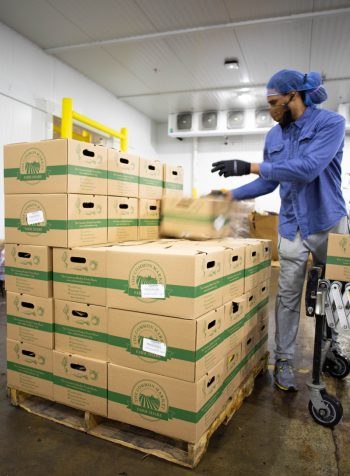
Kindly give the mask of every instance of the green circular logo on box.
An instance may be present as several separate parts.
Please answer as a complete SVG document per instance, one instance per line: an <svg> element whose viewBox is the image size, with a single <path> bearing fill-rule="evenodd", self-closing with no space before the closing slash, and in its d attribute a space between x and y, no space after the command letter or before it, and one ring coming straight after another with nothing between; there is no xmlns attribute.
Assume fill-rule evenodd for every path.
<svg viewBox="0 0 350 476"><path fill-rule="evenodd" d="M19 230L29 236L37 236L47 232L48 228L45 208L43 206L40 202L36 200L31 200L33 201L26 202L23 207L20 214L20 219Z"/></svg>
<svg viewBox="0 0 350 476"><path fill-rule="evenodd" d="M127 293L131 296L136 297L143 302L153 302L157 299L149 298L142 298L141 291L141 284L157 284L166 285L166 281L165 274L161 267L155 262L150 260L143 260L136 263L132 268L129 275L128 285L128 289Z"/></svg>
<svg viewBox="0 0 350 476"><path fill-rule="evenodd" d="M131 400L130 409L135 412L140 414L143 418L149 421L166 420L168 419L168 410L169 408L167 395L162 387L154 381L150 380L142 380L135 384L131 393Z"/></svg>
<svg viewBox="0 0 350 476"><path fill-rule="evenodd" d="M142 321L133 327L130 335L131 353L137 355L140 359L145 361L149 363L153 363L165 359L160 355L154 354L144 350L143 346L144 342L144 339L149 339L153 341L163 343L167 345L166 337L164 333L161 328L150 321Z"/></svg>
<svg viewBox="0 0 350 476"><path fill-rule="evenodd" d="M25 151L20 160L19 174L17 178L21 181L25 181L32 185L36 184L43 180L46 180L48 177L45 157L41 150L34 148L30 148Z"/></svg>

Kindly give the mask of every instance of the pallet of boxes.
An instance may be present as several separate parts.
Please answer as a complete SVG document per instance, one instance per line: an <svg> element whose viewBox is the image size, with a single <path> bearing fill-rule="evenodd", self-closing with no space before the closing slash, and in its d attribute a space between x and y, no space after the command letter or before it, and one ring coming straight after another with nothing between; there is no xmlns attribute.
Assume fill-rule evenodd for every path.
<svg viewBox="0 0 350 476"><path fill-rule="evenodd" d="M187 199L182 197L183 167L174 167L102 147L66 139L39 142L8 145L4 150L6 267L8 337L7 346L8 385L12 403L45 417L105 439L152 454L189 467L195 466L204 453L210 435L221 422L229 418L252 387L255 374L266 366L269 282L271 250L269 241L225 238L229 202L208 199ZM171 238L159 240L160 201L163 196L162 234Z"/></svg>

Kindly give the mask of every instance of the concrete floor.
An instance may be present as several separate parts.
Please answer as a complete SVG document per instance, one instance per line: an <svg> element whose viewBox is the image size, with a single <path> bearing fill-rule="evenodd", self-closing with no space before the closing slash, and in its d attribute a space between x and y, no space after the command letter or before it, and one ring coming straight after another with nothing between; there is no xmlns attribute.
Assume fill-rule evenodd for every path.
<svg viewBox="0 0 350 476"><path fill-rule="evenodd" d="M301 321L296 358L297 375L300 391L295 394L284 394L273 387L272 364L268 373L257 378L253 394L248 398L227 427L220 427L212 439L206 455L197 468L192 471L95 438L40 418L10 406L6 398L6 379L5 346L6 329L5 302L0 297L0 476L62 476L110 476L161 476L165 474L171 476L197 474L208 475L311 476L348 476L350 472L349 436L350 432L350 377L341 382L326 378L329 392L338 396L344 406L344 417L335 430L326 429L314 423L307 409L309 398L305 383L310 377L312 360L314 323L312 319L303 317ZM278 270L273 268L270 314L272 318ZM350 354L350 340L345 335L342 339L345 351ZM270 350L272 350L274 326L271 318L270 327Z"/></svg>

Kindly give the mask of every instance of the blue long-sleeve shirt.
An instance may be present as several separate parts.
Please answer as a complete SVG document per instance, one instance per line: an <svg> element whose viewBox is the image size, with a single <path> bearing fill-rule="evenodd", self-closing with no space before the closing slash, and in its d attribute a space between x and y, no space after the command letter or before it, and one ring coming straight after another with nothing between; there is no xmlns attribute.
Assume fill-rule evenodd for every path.
<svg viewBox="0 0 350 476"><path fill-rule="evenodd" d="M260 178L246 185L232 190L233 197L237 200L257 197L271 192L280 184L281 205L279 223L279 231L280 235L293 241L299 228L303 240L312 234L332 228L347 212L341 189L341 164L343 152L345 129L345 119L337 113L312 106L307 108L301 117L283 129L278 124L271 129L267 135L264 148L264 160L260 167Z"/></svg>

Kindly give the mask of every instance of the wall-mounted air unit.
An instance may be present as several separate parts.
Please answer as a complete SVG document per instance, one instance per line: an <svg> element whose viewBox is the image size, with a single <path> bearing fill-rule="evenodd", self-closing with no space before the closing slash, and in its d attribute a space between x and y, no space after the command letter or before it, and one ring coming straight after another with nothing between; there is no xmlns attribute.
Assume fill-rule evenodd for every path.
<svg viewBox="0 0 350 476"><path fill-rule="evenodd" d="M274 124L267 109L256 110L252 108L239 110L240 109L196 112L185 112L169 114L168 121L168 136L178 138L201 137L239 135L256 134L265 134Z"/></svg>
<svg viewBox="0 0 350 476"><path fill-rule="evenodd" d="M272 118L271 117L269 112L268 109L258 109L260 110L256 110L255 115L256 127L271 127L274 123Z"/></svg>
<svg viewBox="0 0 350 476"><path fill-rule="evenodd" d="M192 128L192 113L190 112L185 112L177 115L177 130L182 131L190 131Z"/></svg>
<svg viewBox="0 0 350 476"><path fill-rule="evenodd" d="M232 129L243 128L244 126L244 120L245 116L243 110L233 110L227 112L227 127L228 129Z"/></svg>
<svg viewBox="0 0 350 476"><path fill-rule="evenodd" d="M215 111L210 111L206 112L203 112L201 116L201 129L206 130L213 130L217 129L218 121L218 113Z"/></svg>

